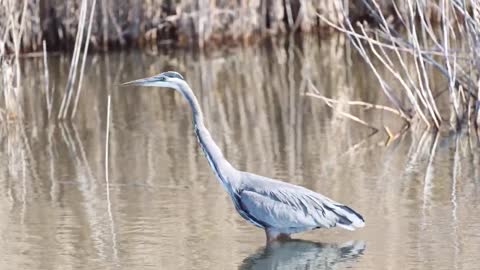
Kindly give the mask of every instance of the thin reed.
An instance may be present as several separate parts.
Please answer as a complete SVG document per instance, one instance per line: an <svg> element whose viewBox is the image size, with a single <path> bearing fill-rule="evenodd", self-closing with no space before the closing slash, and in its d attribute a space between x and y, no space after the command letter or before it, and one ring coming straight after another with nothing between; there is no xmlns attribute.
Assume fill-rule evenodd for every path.
<svg viewBox="0 0 480 270"><path fill-rule="evenodd" d="M445 126L457 130L465 126L478 128L480 76L479 54L480 18L480 4L476 1L412 1L392 1L391 6L392 14L385 12L376 1L362 0L363 4L370 12L371 19L369 23L353 22L348 18L341 24L334 23L321 14L317 14L319 19L345 34L377 79L380 85L379 89L386 95L393 109L410 124L420 122L430 128L440 129ZM431 75L437 73L443 77L443 82L435 81ZM348 11L348 7L342 6L344 14ZM383 69L389 72L384 74Z"/></svg>

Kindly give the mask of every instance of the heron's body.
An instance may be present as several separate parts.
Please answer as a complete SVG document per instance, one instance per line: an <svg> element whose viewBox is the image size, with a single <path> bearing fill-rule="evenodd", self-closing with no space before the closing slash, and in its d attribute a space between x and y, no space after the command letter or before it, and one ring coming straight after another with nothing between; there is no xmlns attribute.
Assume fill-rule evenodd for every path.
<svg viewBox="0 0 480 270"><path fill-rule="evenodd" d="M311 230L318 228L329 228L338 226L350 230L365 226L362 216L349 207L334 201L320 194L303 187L235 169L225 158L204 124L202 111L193 92L180 74L173 72L165 72L155 76L126 83L137 85L167 87L172 88L180 92L188 102L192 110L194 131L200 145L215 175L230 196L237 211L244 219L261 228L265 229L268 241L288 236L293 233Z"/></svg>

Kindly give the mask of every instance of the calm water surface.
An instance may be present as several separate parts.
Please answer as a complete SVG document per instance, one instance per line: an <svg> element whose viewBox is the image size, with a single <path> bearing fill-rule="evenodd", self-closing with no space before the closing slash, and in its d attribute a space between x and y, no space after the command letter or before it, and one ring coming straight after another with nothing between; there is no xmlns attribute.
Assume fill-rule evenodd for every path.
<svg viewBox="0 0 480 270"><path fill-rule="evenodd" d="M479 148L476 138L462 135L410 132L387 144L384 131L371 136L370 129L341 117L322 102L304 95L314 85L322 94L340 99L357 99L377 103L384 103L376 82L357 58L344 45L344 40L333 39L328 41L307 40L300 44L230 50L208 55L199 55L182 52L163 54L133 52L90 56L77 116L74 122L49 120L45 105L42 59L25 59L22 70L29 76L24 82L25 124L11 125L2 130L0 154L0 269L477 269L480 250L480 191ZM190 113L181 96L167 89L118 87L121 82L151 75L168 69L177 70L183 73L196 93L205 112L208 127L227 157L237 168L303 185L355 208L365 216L366 228L353 232L338 229L320 230L295 235L298 240L266 247L264 233L241 218L217 181L198 147L192 131ZM50 56L49 61L50 81L54 94L52 115L56 114L68 71L69 58L62 56ZM389 115L344 107L340 110L353 113L383 129L400 130L401 121ZM112 113L107 185L105 169L105 152L106 108L108 94L112 94Z"/></svg>

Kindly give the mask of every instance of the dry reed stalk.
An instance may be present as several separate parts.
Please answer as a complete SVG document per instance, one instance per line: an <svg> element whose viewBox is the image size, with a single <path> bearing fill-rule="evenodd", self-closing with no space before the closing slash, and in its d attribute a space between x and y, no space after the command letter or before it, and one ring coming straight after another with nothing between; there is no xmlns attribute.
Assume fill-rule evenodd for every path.
<svg viewBox="0 0 480 270"><path fill-rule="evenodd" d="M410 25L412 25L411 29L407 28L409 39L413 41L413 46L415 49L415 55L414 60L416 73L416 77L421 81L418 84L420 90L420 94L422 94L424 99L426 102L427 111L428 111L435 126L438 130L440 128L441 118L434 100L433 99L432 89L430 88L429 81L429 77L426 71L425 64L424 56L421 52L419 41L415 25L415 13L413 9L413 6L410 0L408 0L409 10Z"/></svg>
<svg viewBox="0 0 480 270"><path fill-rule="evenodd" d="M96 0L93 0L89 21L89 23L86 38L85 46L83 56L80 73L80 76L77 89L75 98L73 106L74 106L71 114L71 118L74 118L77 108L81 91L81 89L85 67L86 59L88 54L89 42L90 39L94 14L95 14Z"/></svg>
<svg viewBox="0 0 480 270"><path fill-rule="evenodd" d="M417 57L413 58L416 65L416 77L420 79L419 88L414 84L408 69L406 67L403 63L402 58L394 48L398 61L402 62L403 73L406 74L411 84L407 87L402 77L394 70L393 65L387 67L391 73L395 73L396 78L402 85L407 92L410 101L415 107L417 112L425 122L426 119L423 112L418 105L409 88L413 87L421 102L428 110L437 128L440 126L436 119L437 115L434 113L438 111L432 107L427 98L425 92L425 88L429 89L428 80L426 76L425 70L423 67L421 73L417 63ZM372 11L377 12L376 14L382 23L383 28L388 40L394 40L393 30L387 21L377 4L373 2L374 7L369 7ZM370 44L371 49L377 58L385 65L384 57L388 59L388 55L385 53L381 56L377 54L374 47ZM421 58L423 54L421 52L420 46L414 46L413 53ZM413 34L407 29L408 34L414 41L418 41L415 29L413 30ZM363 35L368 36L364 28L360 25ZM413 18L409 17L410 26L413 24ZM410 2L408 2L411 8Z"/></svg>
<svg viewBox="0 0 480 270"><path fill-rule="evenodd" d="M87 0L82 0L82 3L80 11L79 27L78 27L73 55L66 84L63 96L58 115L58 119L64 119L66 115L66 106L69 101L73 87L76 77L76 71L78 64L79 55L81 50L83 39L83 33L85 22L86 13L87 7Z"/></svg>
<svg viewBox="0 0 480 270"><path fill-rule="evenodd" d="M478 128L480 125L480 112L479 114L480 106L480 80L479 78L477 89L478 89L477 100L476 100L474 108L475 108L475 113L476 117L474 119L475 126Z"/></svg>
<svg viewBox="0 0 480 270"><path fill-rule="evenodd" d="M375 76L379 81L383 91L387 97L402 114L407 116L411 118L408 113L403 107L400 103L399 99L396 97L391 88L388 84L381 76L379 70L375 66L368 56L367 52L365 48L356 35L355 40L352 44L357 50L361 56L367 63L374 73ZM348 22L347 24L351 31L353 31L353 26ZM405 88L408 89L408 87Z"/></svg>
<svg viewBox="0 0 480 270"><path fill-rule="evenodd" d="M478 101L480 93L474 83L480 76L480 65L474 59L478 59L477 47L480 30L479 17L471 17L467 4L474 10L478 10L479 3L469 3L458 1L430 1L406 0L401 7L397 2L393 3L394 12L405 31L404 35L397 32L393 27L376 1L362 1L379 24L377 28L367 30L365 26L358 23L355 29L348 18L343 25L333 23L320 14L316 14L322 21L347 35L355 48L365 61L376 77L384 93L397 110L407 115L406 110L401 108L412 108L416 115L427 125L440 129L442 122L438 101L434 98L434 89L431 84L433 73L427 68L430 66L436 69L448 82L450 109L452 117L451 126L457 128L470 119L471 104L470 100L473 96ZM397 97L399 90L392 88L388 80L381 75L379 69L386 69L399 82L404 94L407 98L407 104L401 103ZM441 31L437 31L432 25L426 6L437 9ZM469 46L465 47L458 44L459 40L469 40ZM374 64L373 59L379 60L381 64ZM405 63L413 62L413 69ZM347 10L343 5L344 14ZM368 44L368 50L363 44ZM430 43L434 47L427 47ZM475 111L479 109L477 105Z"/></svg>
<svg viewBox="0 0 480 270"><path fill-rule="evenodd" d="M21 40L24 29L27 7L27 0L23 0L23 5L22 12L17 16L21 17L20 21L20 25L18 26L18 30L15 29L11 32L14 45L15 60L16 76L16 89L20 90L20 83L21 77L19 60ZM11 9L13 16L9 17L14 29L17 23L16 16L19 13ZM10 1L10 7L15 6L14 1Z"/></svg>
<svg viewBox="0 0 480 270"><path fill-rule="evenodd" d="M71 118L74 117L79 100L87 55L90 42L89 42L91 34L96 5L96 0L93 0L90 10L89 22L87 32L85 35L84 32L85 24L87 20L86 18L89 0L83 0L82 5L79 25L79 29L77 33L76 42L73 59L72 60L68 79L58 116L59 119L66 119L69 109L72 105L72 99L74 90L74 86L77 76L77 68L82 50L83 46L83 54L76 94L73 103L73 110L71 114Z"/></svg>
<svg viewBox="0 0 480 270"><path fill-rule="evenodd" d="M398 51L396 51L396 54L403 70L407 75L408 81L405 81L401 75L400 71L396 71L393 63L386 52L381 48L380 49L383 55L380 55L370 41L368 38L367 43L370 45L370 49L377 58L397 80L401 85L405 91L406 94L410 101L415 107L419 112L422 119L425 123L428 123L425 116L421 110L419 106L411 89L413 84L413 81L408 74L406 66L400 55ZM360 28L365 35L365 31L360 24ZM411 119L411 115L407 118ZM414 89L418 91L415 87ZM379 72L376 73L379 74Z"/></svg>
<svg viewBox="0 0 480 270"><path fill-rule="evenodd" d="M109 182L108 166L109 162L109 141L110 127L110 123L111 99L111 95L108 95L107 104L107 111L106 126L106 130L105 149L105 177L107 186L108 188Z"/></svg>
<svg viewBox="0 0 480 270"><path fill-rule="evenodd" d="M112 211L112 205L110 195L110 190L109 167L109 144L110 128L111 100L111 96L109 93L107 101L107 112L106 125L105 148L105 176L106 186L107 206L107 210L109 218L110 224L110 228L112 236L112 248L115 260L118 260L118 251L116 247L117 244L115 228L115 224Z"/></svg>
<svg viewBox="0 0 480 270"><path fill-rule="evenodd" d="M27 0L23 1L22 3L12 0L0 0L0 6L3 14L1 19L0 32L3 36L2 41L0 41L0 63L2 71L3 91L2 91L5 104L5 120L20 119L23 117L22 104L23 94L21 84L21 72L19 59L20 55L21 44L25 28L25 23L27 15ZM7 57L5 49L8 49L10 44L13 49L13 56ZM22 8L17 8L19 4Z"/></svg>
<svg viewBox="0 0 480 270"><path fill-rule="evenodd" d="M44 39L42 43L43 49L43 57L44 73L45 93L46 102L47 108L47 117L50 118L52 105L53 99L53 95L51 95L49 85L49 74L47 56L47 49L45 40Z"/></svg>

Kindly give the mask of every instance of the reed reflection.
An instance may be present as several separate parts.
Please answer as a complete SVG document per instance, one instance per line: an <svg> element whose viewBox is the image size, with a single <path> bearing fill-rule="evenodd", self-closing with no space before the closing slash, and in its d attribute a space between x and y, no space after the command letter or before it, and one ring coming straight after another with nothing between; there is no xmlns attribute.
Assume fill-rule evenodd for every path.
<svg viewBox="0 0 480 270"><path fill-rule="evenodd" d="M363 241L351 241L341 244L336 244L324 243L301 240L290 240L292 241L280 242L271 244L259 249L258 251L244 259L242 265L238 268L242 270L253 269L331 269L346 268L350 267L362 256L366 246Z"/></svg>

